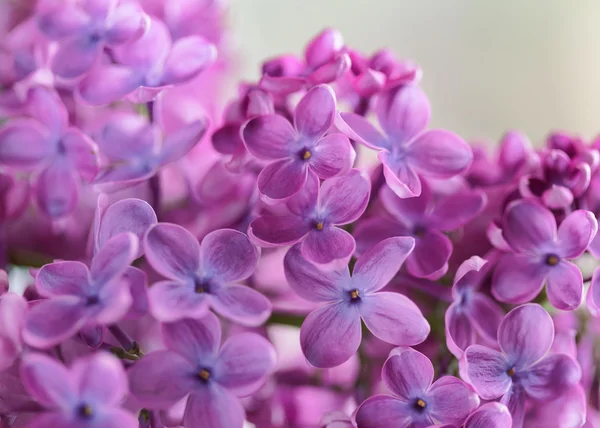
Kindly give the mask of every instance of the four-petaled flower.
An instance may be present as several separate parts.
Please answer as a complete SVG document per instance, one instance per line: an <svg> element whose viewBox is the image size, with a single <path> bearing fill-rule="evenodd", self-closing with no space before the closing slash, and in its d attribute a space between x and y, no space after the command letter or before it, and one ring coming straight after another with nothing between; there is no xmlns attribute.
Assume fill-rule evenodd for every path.
<svg viewBox="0 0 600 428"><path fill-rule="evenodd" d="M328 85L321 85L313 88L303 97L296 107L294 115L294 126L282 116L276 114L264 115L251 119L242 127L241 134L244 142L250 153L259 158L273 161L262 170L258 177L258 187L261 194L273 200L285 199L297 193L305 184L309 174L315 174L322 179L330 178L351 168L355 157L355 153L347 137L340 133L332 133L325 135L333 124L336 111L336 99L333 91Z"/></svg>
<svg viewBox="0 0 600 428"><path fill-rule="evenodd" d="M303 256L312 262L325 264L337 259L349 258L355 250L354 238L346 231L337 227L351 223L360 217L368 204L370 192L370 182L357 170L353 169L347 175L326 179L320 187L316 176L310 176L304 188L286 202L288 213L283 215L265 214L254 220L250 225L249 233L262 243L277 245L290 245L302 240L300 248Z"/></svg>
<svg viewBox="0 0 600 428"><path fill-rule="evenodd" d="M131 392L142 405L154 409L167 409L187 396L183 424L186 428L225 428L242 427L245 416L244 408L237 397L247 396L258 390L275 366L276 357L274 348L266 339L254 333L243 333L231 336L221 347L221 328L218 320L212 313L208 313L200 320L188 319L162 325L163 338L167 349L147 354L128 371Z"/></svg>
<svg viewBox="0 0 600 428"><path fill-rule="evenodd" d="M507 314L500 324L497 337L501 351L478 345L471 345L465 351L460 361L460 369L461 377L471 384L482 399L489 400L500 398L500 402L508 407L512 415L514 428L522 428L527 398L543 401L548 401L556 398L571 386L579 382L581 375L580 366L570 357L563 354L548 354L554 339L554 326L551 316L538 304L527 304L516 308Z"/></svg>
<svg viewBox="0 0 600 428"><path fill-rule="evenodd" d="M309 314L302 325L300 339L303 352L309 362L315 366L324 368L337 366L348 360L358 349L362 338L361 325L361 318L371 333L383 341L397 345L410 346L423 342L431 329L417 306L408 298L398 293L380 291L395 275L414 246L414 239L409 237L394 237L382 241L360 257L355 264L352 277L348 267L332 270L322 270L302 257L299 245L292 247L285 256L284 265L286 278L289 284L299 296L310 301L328 303Z"/></svg>
<svg viewBox="0 0 600 428"><path fill-rule="evenodd" d="M356 420L358 428L386 428L394 426L405 428L425 428L435 423L461 425L473 410L479 406L479 398L466 383L453 376L444 376L433 383L434 371L432 363L426 356L410 348L396 348L391 352L382 369L382 379L385 385L394 395L376 395L367 399L359 408L356 414Z"/></svg>

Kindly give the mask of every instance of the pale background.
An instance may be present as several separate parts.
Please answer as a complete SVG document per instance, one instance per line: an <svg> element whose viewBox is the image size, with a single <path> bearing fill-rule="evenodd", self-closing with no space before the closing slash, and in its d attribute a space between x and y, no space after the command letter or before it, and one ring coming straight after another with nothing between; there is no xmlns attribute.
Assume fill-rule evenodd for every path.
<svg viewBox="0 0 600 428"><path fill-rule="evenodd" d="M600 131L600 1L593 0L319 0L231 0L230 17L231 26L237 34L237 47L242 59L239 76L246 78L256 78L261 59L284 52L301 53L306 41L327 26L337 27L348 44L367 53L381 47L391 47L400 57L415 59L424 69L423 86L430 98L433 110L432 126L450 129L469 139L488 139L494 142L508 128L524 130L538 144L550 130L561 129L591 137Z"/></svg>

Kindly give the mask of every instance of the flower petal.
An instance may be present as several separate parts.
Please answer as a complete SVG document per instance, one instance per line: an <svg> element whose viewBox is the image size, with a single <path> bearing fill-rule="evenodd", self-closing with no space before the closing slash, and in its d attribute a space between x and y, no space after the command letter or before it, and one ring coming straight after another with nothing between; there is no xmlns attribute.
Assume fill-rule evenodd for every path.
<svg viewBox="0 0 600 428"><path fill-rule="evenodd" d="M296 108L294 116L294 124L300 135L306 138L315 139L323 135L330 128L333 123L336 111L336 101L334 91L327 85L320 85L314 87L301 99Z"/></svg>
<svg viewBox="0 0 600 428"><path fill-rule="evenodd" d="M547 277L547 293L550 303L555 307L562 310L575 310L582 304L584 288L583 283L583 278L580 270L575 264L563 260L557 265L551 268Z"/></svg>
<svg viewBox="0 0 600 428"><path fill-rule="evenodd" d="M162 322L170 322L186 318L201 318L208 312L208 302L206 296L202 294L195 293L191 285L184 284L168 281L161 281L154 284L148 291L148 302L150 311L155 318Z"/></svg>
<svg viewBox="0 0 600 428"><path fill-rule="evenodd" d="M407 297L398 293L390 292L379 292L374 294L362 297L358 309L365 324L374 336L388 343L405 346L413 346L425 341L430 331L430 326L417 306Z"/></svg>
<svg viewBox="0 0 600 428"><path fill-rule="evenodd" d="M165 138L161 149L160 158L161 165L165 165L178 160L185 156L203 137L207 130L208 126L208 119L204 118L181 126L181 127L174 132L169 133Z"/></svg>
<svg viewBox="0 0 600 428"><path fill-rule="evenodd" d="M257 182L260 193L268 198L276 200L289 198L301 190L307 180L308 172L307 164L296 160L281 159L268 165L260 172Z"/></svg>
<svg viewBox="0 0 600 428"><path fill-rule="evenodd" d="M46 407L53 408L68 407L73 400L77 398L77 392L75 386L72 382L68 371L63 364L45 355L37 353L29 353L23 357L20 367L20 375L23 385L29 394L38 402Z"/></svg>
<svg viewBox="0 0 600 428"><path fill-rule="evenodd" d="M200 245L195 237L186 229L178 225L165 223L158 223L149 228L144 239L144 246L146 257L151 266L159 273L168 278L173 279L186 280L194 276L200 266Z"/></svg>
<svg viewBox="0 0 600 428"><path fill-rule="evenodd" d="M428 399L431 409L429 413L433 419L439 423L451 423L460 426L466 419L479 405L480 400L475 392L461 380L452 376L444 376L435 382L429 390Z"/></svg>
<svg viewBox="0 0 600 428"><path fill-rule="evenodd" d="M89 290L90 278L88 269L85 264L75 261L64 261L62 262L57 262L45 265L41 268L36 277L35 284L37 292L44 297L48 297L66 295L82 296Z"/></svg>
<svg viewBox="0 0 600 428"><path fill-rule="evenodd" d="M430 224L437 229L444 231L452 231L468 223L484 209L486 202L486 197L483 192L463 191L446 196L435 204L433 211L430 215Z"/></svg>
<svg viewBox="0 0 600 428"><path fill-rule="evenodd" d="M301 149L296 143L298 137L293 127L283 116L272 114L257 117L250 120L242 126L240 133L248 151L255 156L262 159L281 159L293 155L295 151Z"/></svg>
<svg viewBox="0 0 600 428"><path fill-rule="evenodd" d="M392 237L382 241L363 254L356 262L353 273L353 283L362 290L366 292L374 292L379 290L389 283L399 270L405 260L414 248L415 242L412 237Z"/></svg>
<svg viewBox="0 0 600 428"><path fill-rule="evenodd" d="M357 247L355 254L359 256L372 247L383 240L391 237L408 235L407 229L398 223L390 220L386 217L374 216L369 218L361 218L357 224L353 232Z"/></svg>
<svg viewBox="0 0 600 428"><path fill-rule="evenodd" d="M496 301L486 295L479 293L474 293L468 303L467 308L471 321L478 335L491 342L495 342L499 325L505 314L503 310Z"/></svg>
<svg viewBox="0 0 600 428"><path fill-rule="evenodd" d="M354 222L363 214L367 206L370 195L370 181L366 178L356 169L352 169L349 173L339 177L335 177L324 181L320 189L319 199L321 211L328 221L337 225L342 225Z"/></svg>
<svg viewBox="0 0 600 428"><path fill-rule="evenodd" d="M353 254L355 247L354 238L349 233L342 229L333 226L329 226L321 230L311 230L301 244L301 252L303 256L313 263L322 264L327 264L335 260L348 258Z"/></svg>
<svg viewBox="0 0 600 428"><path fill-rule="evenodd" d="M427 126L430 116L430 106L429 101L422 89L414 85L404 85L387 91L382 94L376 106L376 112L380 124L387 134L393 136L401 142L406 142L423 130Z"/></svg>
<svg viewBox="0 0 600 428"><path fill-rule="evenodd" d="M170 350L175 352L185 358L190 364L194 365L201 362L207 365L211 365L217 356L221 340L221 328L218 318L209 311L205 316L197 319L186 318L175 322L162 324L162 333L165 346Z"/></svg>
<svg viewBox="0 0 600 428"><path fill-rule="evenodd" d="M512 428L512 420L511 415L507 407L497 402L491 402L483 405L469 416L465 423L465 428Z"/></svg>
<svg viewBox="0 0 600 428"><path fill-rule="evenodd" d="M48 129L37 121L32 119L13 119L0 129L0 164L19 169L30 169L35 167L42 161L52 154L54 149Z"/></svg>
<svg viewBox="0 0 600 428"><path fill-rule="evenodd" d="M467 170L471 164L473 159L473 154L469 145L459 136L448 131L438 130L432 130L424 133L417 137L411 144L407 155L410 159L411 165L418 171L424 175L437 178L449 178L459 174Z"/></svg>
<svg viewBox="0 0 600 428"><path fill-rule="evenodd" d="M415 245L414 249L407 259L406 262L407 269L411 275L421 278L426 278L434 280L438 279L444 275L448 268L448 261L452 253L453 246L451 241L447 236L436 230L432 230L426 232L415 240Z"/></svg>
<svg viewBox="0 0 600 428"><path fill-rule="evenodd" d="M138 241L136 236L132 233L126 232L117 235L107 241L100 249L93 259L90 271L92 279L98 286L121 276L133 261L138 251Z"/></svg>
<svg viewBox="0 0 600 428"><path fill-rule="evenodd" d="M218 359L213 371L215 381L240 397L247 396L257 391L265 381L267 377L274 368L276 363L276 354L272 344L264 338L254 333L242 333L230 337L223 345L220 351Z"/></svg>
<svg viewBox="0 0 600 428"><path fill-rule="evenodd" d="M63 158L57 159L41 173L36 182L35 189L37 202L42 212L52 218L57 218L65 216L74 211L77 205L79 194L79 184L75 176L75 172Z"/></svg>
<svg viewBox="0 0 600 428"><path fill-rule="evenodd" d="M66 40L61 43L52 59L51 69L57 76L68 79L72 79L82 75L91 69L100 55L104 46L101 41L95 42L91 42L88 36L84 35L83 37L77 37Z"/></svg>
<svg viewBox="0 0 600 428"><path fill-rule="evenodd" d="M522 374L521 381L523 387L529 396L537 400L544 401L550 401L559 397L572 386L577 384L581 378L581 370L577 363L567 355L561 354L553 354L543 359Z"/></svg>
<svg viewBox="0 0 600 428"><path fill-rule="evenodd" d="M309 221L297 216L292 216L288 215L284 216L264 215L255 219L250 225L249 234L263 243L278 245L276 246L294 244L304 237L311 229L312 224Z"/></svg>
<svg viewBox="0 0 600 428"><path fill-rule="evenodd" d="M422 187L421 181L414 169L403 161L395 161L388 152L378 152L378 159L382 162L384 175L387 184L393 192L401 198L411 198L421 195Z"/></svg>
<svg viewBox="0 0 600 428"><path fill-rule="evenodd" d="M138 5L134 3L121 3L111 12L110 21L110 27L106 30L105 39L108 45L116 45L124 43L131 40L140 34L145 29L144 26L149 24L147 16L144 16Z"/></svg>
<svg viewBox="0 0 600 428"><path fill-rule="evenodd" d="M405 348L392 353L385 362L382 369L382 380L387 388L402 399L408 401L419 395L424 395L429 388L433 380L434 374L434 369L430 360L423 354L411 348Z"/></svg>
<svg viewBox="0 0 600 428"><path fill-rule="evenodd" d="M562 186L553 184L550 188L543 192L541 196L542 201L545 206L551 209L565 209L571 205L574 198L573 194L569 188Z"/></svg>
<svg viewBox="0 0 600 428"><path fill-rule="evenodd" d="M517 367L517 372L520 369L526 369L546 355L550 349L554 338L554 325L551 317L539 304L527 304L518 307L510 311L503 320L500 325L498 331L498 341L501 348L507 355L511 363Z"/></svg>
<svg viewBox="0 0 600 428"><path fill-rule="evenodd" d="M577 210L568 215L562 222L558 229L558 248L561 250L559 256L572 259L582 255L596 235L598 228L598 223L593 213L589 211L581 210Z"/></svg>
<svg viewBox="0 0 600 428"><path fill-rule="evenodd" d="M600 316L600 268L596 268L593 274L591 282L586 298L586 302L587 306L591 313L595 316Z"/></svg>
<svg viewBox="0 0 600 428"><path fill-rule="evenodd" d="M492 294L499 301L508 303L519 304L531 301L539 294L549 270L547 266L539 261L539 257L526 255L512 254L503 254L500 258L494 271L492 278Z"/></svg>
<svg viewBox="0 0 600 428"><path fill-rule="evenodd" d="M399 223L410 229L427 222L427 218L433 206L433 195L430 188L427 184L422 183L421 193L417 196L413 197L403 198L397 195L388 185L381 188L379 196L384 207Z"/></svg>
<svg viewBox="0 0 600 428"><path fill-rule="evenodd" d="M349 170L352 166L356 155L347 137L340 133L333 133L322 138L310 149L311 156L308 162L312 171L314 171L320 178L324 179L329 178Z"/></svg>
<svg viewBox="0 0 600 428"><path fill-rule="evenodd" d="M86 313L84 305L85 303L79 298L71 296L64 296L41 301L31 308L27 317L23 331L23 337L25 342L31 346L44 349L52 347L75 335L80 328L85 324L85 317Z"/></svg>
<svg viewBox="0 0 600 428"><path fill-rule="evenodd" d="M217 54L215 46L199 36L188 36L179 39L174 43L165 62L161 84L179 84L184 83L190 80L207 68L215 61Z"/></svg>
<svg viewBox="0 0 600 428"><path fill-rule="evenodd" d="M311 67L317 67L327 62L338 52L343 48L344 44L343 38L341 34L337 29L327 28L320 33L309 42L305 50L305 55L306 63Z"/></svg>
<svg viewBox="0 0 600 428"><path fill-rule="evenodd" d="M243 426L245 417L245 411L239 400L228 391L217 384L213 383L208 387L197 389L189 396L183 420L183 425L191 428L212 428L239 427Z"/></svg>
<svg viewBox="0 0 600 428"><path fill-rule="evenodd" d="M234 284L219 288L216 292L211 295L211 305L213 309L221 315L238 323L247 326L258 326L264 323L270 317L272 306L270 300L259 292L249 287L241 285Z"/></svg>
<svg viewBox="0 0 600 428"><path fill-rule="evenodd" d="M291 213L302 218L306 219L314 216L317 210L317 206L320 190L320 181L316 174L309 174L306 182L300 191L286 201L286 206Z"/></svg>
<svg viewBox="0 0 600 428"><path fill-rule="evenodd" d="M493 400L507 393L512 384L512 379L506 372L511 368L510 364L504 355L497 351L480 345L471 345L465 351L461 360L461 377L466 380L472 385L479 396L486 400Z"/></svg>
<svg viewBox="0 0 600 428"><path fill-rule="evenodd" d="M350 279L348 268L337 270L321 270L319 267L308 261L302 256L299 245L295 245L286 254L284 260L284 266L286 279L291 288L302 298L313 302L341 300L343 291L343 284Z"/></svg>
<svg viewBox="0 0 600 428"><path fill-rule="evenodd" d="M370 397L361 404L356 414L356 422L359 427L364 428L386 428L394 426L405 427L412 426L414 412L409 404L389 395L376 395ZM418 425L424 427L429 424Z"/></svg>
<svg viewBox="0 0 600 428"><path fill-rule="evenodd" d="M78 91L83 101L91 105L105 105L122 99L144 83L144 77L137 71L131 68L121 65L101 65L92 69L83 79L79 84Z"/></svg>
<svg viewBox="0 0 600 428"><path fill-rule="evenodd" d="M98 150L94 142L82 132L75 128L68 128L63 134L61 138L61 149L65 150L65 155L73 167L85 182L91 182L98 172Z"/></svg>
<svg viewBox="0 0 600 428"><path fill-rule="evenodd" d="M556 222L553 214L547 209L534 201L526 200L519 200L510 204L505 211L503 219L503 233L504 237L508 243L515 251L522 252L536 252L543 251L548 249L549 244L553 242L557 234Z"/></svg>
<svg viewBox="0 0 600 428"><path fill-rule="evenodd" d="M218 281L229 282L241 280L250 276L256 268L259 254L257 248L253 245L245 234L232 229L222 229L211 232L204 237L200 246L200 257L201 267L204 274Z"/></svg>
<svg viewBox="0 0 600 428"><path fill-rule="evenodd" d="M89 23L89 17L79 8L72 4L68 4L60 5L56 3L57 6L49 8L38 15L37 20L39 30L47 37L51 39L59 40L76 34L85 28Z"/></svg>
<svg viewBox="0 0 600 428"><path fill-rule="evenodd" d="M306 358L313 366L321 368L329 368L338 366L350 359L357 351L362 337L360 317L356 308L344 302L326 305L312 312L307 316L302 325L300 335L301 347Z"/></svg>
<svg viewBox="0 0 600 428"><path fill-rule="evenodd" d="M345 112L340 113L341 123L338 127L345 135L352 139L360 142L373 149L383 149L390 150L391 148L389 141L365 118L355 113L350 113Z"/></svg>
<svg viewBox="0 0 600 428"><path fill-rule="evenodd" d="M128 382L122 365L118 359L109 353L99 352L86 359L79 359L74 361L71 367L71 374L77 389L80 399L87 400L104 404L117 405L121 403L128 391Z"/></svg>
<svg viewBox="0 0 600 428"><path fill-rule="evenodd" d="M131 394L143 405L156 409L166 409L185 397L188 393L197 387L197 382L194 378L194 367L185 359L174 352L163 350L146 355L134 364L127 372Z"/></svg>
<svg viewBox="0 0 600 428"><path fill-rule="evenodd" d="M513 425L512 423L512 428L523 428L523 422L525 414L526 395L522 387L514 384L505 395L501 398L500 403L506 406L511 414Z"/></svg>
<svg viewBox="0 0 600 428"><path fill-rule="evenodd" d="M456 303L452 303L446 311L445 316L445 324L446 344L451 353L458 358L460 358L467 347L475 343L476 339L475 331L469 318L463 308Z"/></svg>

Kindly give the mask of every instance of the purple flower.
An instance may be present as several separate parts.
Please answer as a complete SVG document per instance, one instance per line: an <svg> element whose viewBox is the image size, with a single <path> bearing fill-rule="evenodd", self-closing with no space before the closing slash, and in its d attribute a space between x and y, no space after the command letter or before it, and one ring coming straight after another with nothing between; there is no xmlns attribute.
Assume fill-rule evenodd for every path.
<svg viewBox="0 0 600 428"><path fill-rule="evenodd" d="M142 13L140 6L132 2L121 2L117 0L87 0L81 3L81 8L69 3L59 4L43 12L38 18L38 25L43 34L49 38L61 41L52 61L52 70L59 76L65 78L75 78L90 70L102 53L105 46L114 47L128 42L137 35L142 34L145 17Z"/></svg>
<svg viewBox="0 0 600 428"><path fill-rule="evenodd" d="M245 418L245 411L238 397L250 396L261 387L267 376L274 369L276 357L274 348L265 338L253 333L244 333L231 336L221 347L221 330L218 319L209 312L200 320L186 319L173 323L163 324L162 329L164 341L167 349L148 354L135 363L128 373L131 392L142 405L154 409L167 409L187 396L183 421L183 425L190 428L226 428L241 427Z"/></svg>
<svg viewBox="0 0 600 428"><path fill-rule="evenodd" d="M63 261L45 265L40 270L36 278L36 290L44 299L33 305L26 319L23 336L27 344L40 348L48 348L54 346L71 337L83 328L84 332L96 332L98 327L117 322L127 313L132 300L128 284L122 277L138 252L138 240L132 233L123 233L112 238L101 248L93 259L89 271L85 264L75 261Z"/></svg>
<svg viewBox="0 0 600 428"><path fill-rule="evenodd" d="M8 121L0 130L0 164L20 170L35 170L40 172L36 176L35 195L41 210L47 215L54 218L65 216L74 210L77 205L80 179L90 182L97 173L97 158L95 144L79 130L68 126L68 116L65 108L57 94L43 88L34 88L29 92L28 99L29 118L16 118Z"/></svg>
<svg viewBox="0 0 600 428"><path fill-rule="evenodd" d="M319 188L319 179L311 174L303 189L287 201L288 213L282 215L264 214L253 221L250 225L249 233L263 243L280 246L293 244L302 240L300 249L303 256L314 263L326 264L336 259L348 258L354 253L355 245L354 238L347 232L337 227L354 222L362 215L369 201L370 181L354 168L347 175L326 179Z"/></svg>
<svg viewBox="0 0 600 428"><path fill-rule="evenodd" d="M27 208L30 198L30 189L27 181L15 179L12 175L0 172L0 224L14 219L21 215Z"/></svg>
<svg viewBox="0 0 600 428"><path fill-rule="evenodd" d="M11 292L7 292L0 296L0 372L10 367L21 353L23 347L22 332L28 308L27 303L21 296ZM0 285L2 281L3 271L0 271Z"/></svg>
<svg viewBox="0 0 600 428"><path fill-rule="evenodd" d="M149 229L144 240L146 257L151 266L160 274L169 279L155 284L149 289L149 301L151 313L160 321L169 322L185 318L199 318L204 316L210 307L218 313L236 322L246 325L261 325L271 314L271 303L267 298L252 288L234 283L249 277L253 273L258 261L259 253L245 234L231 229L220 229L207 234L200 244L190 232L179 225L160 223Z"/></svg>
<svg viewBox="0 0 600 428"><path fill-rule="evenodd" d="M114 49L114 57L118 63L109 65L100 64L92 69L79 84L79 94L84 101L93 105L109 104L129 95L137 102L146 102L151 100L164 88L174 84L182 84L192 79L213 63L216 57L216 48L200 36L190 36L181 38L173 43L167 27L158 19L153 18L147 31L136 41L122 45Z"/></svg>
<svg viewBox="0 0 600 428"><path fill-rule="evenodd" d="M514 428L522 428L526 399L545 401L555 399L569 387L579 382L581 375L581 371L577 363L567 355L561 354L547 355L554 339L554 326L550 315L538 304L527 304L514 309L505 316L498 329L498 341L501 351L478 345L471 345L466 349L460 362L461 377L471 384L484 400L493 400L501 397L500 402L508 407L512 415Z"/></svg>
<svg viewBox="0 0 600 428"><path fill-rule="evenodd" d="M496 343L496 336L498 327L504 316L502 308L492 299L484 293L479 292L482 280L487 272L483 265L487 262L476 255L461 264L456 273L452 290L453 302L445 312L445 323L446 343L449 349L457 358L461 357L464 350L470 345L477 343L488 344L492 346Z"/></svg>
<svg viewBox="0 0 600 428"><path fill-rule="evenodd" d="M491 402L481 406L470 415L465 422L464 428L512 428L512 417L506 406L496 402ZM451 424L446 424L442 426L438 425L433 425L428 428L459 428L455 425Z"/></svg>
<svg viewBox="0 0 600 428"><path fill-rule="evenodd" d="M131 114L121 114L105 126L98 141L101 151L109 160L108 165L104 166L95 179L95 183L112 190L134 185L155 175L161 167L178 160L188 153L202 138L206 131L208 126L207 120L196 120L163 137L160 130L140 116Z"/></svg>
<svg viewBox="0 0 600 428"><path fill-rule="evenodd" d="M410 348L397 348L391 352L382 369L382 380L386 387L395 395L378 395L370 397L360 405L356 414L357 428L379 428L398 427L423 428L435 424L448 424L461 425L473 410L479 406L479 397L461 380L452 376L445 376L432 383L434 376L434 369L430 360L424 355Z"/></svg>
<svg viewBox="0 0 600 428"><path fill-rule="evenodd" d="M414 246L414 239L407 237L394 237L382 241L360 257L356 263L351 277L348 267L334 270L321 270L315 265L304 259L298 245L291 248L286 255L284 261L285 275L288 283L300 297L313 302L325 302L326 304L310 313L302 324L300 337L303 353L312 365L325 368L338 366L348 360L358 350L361 340L361 318L374 336L393 345L411 346L423 342L431 329L416 305L409 298L397 293L380 291L395 275Z"/></svg>
<svg viewBox="0 0 600 428"><path fill-rule="evenodd" d="M587 307L591 314L596 317L600 317L600 268L597 268L594 272L592 277L590 286L586 297L586 301Z"/></svg>
<svg viewBox="0 0 600 428"><path fill-rule="evenodd" d="M555 217L550 211L534 201L528 200L519 200L510 204L504 213L502 235L512 252L501 256L492 278L492 293L495 298L503 302L518 304L530 301L538 295L546 282L549 301L558 309L573 310L581 305L583 297L583 280L579 268L567 260L576 258L582 255L596 234L598 227L595 217L591 212L582 210L574 211L565 218L557 229Z"/></svg>
<svg viewBox="0 0 600 428"><path fill-rule="evenodd" d="M325 135L332 125L336 111L336 102L334 93L329 86L321 85L310 90L297 105L294 116L294 126L284 117L274 114L261 116L251 119L242 127L241 134L244 142L250 153L259 158L273 161L262 170L258 177L258 187L261 194L271 199L285 199L297 193L306 183L309 174L315 174L322 179L330 178L351 168L355 155L347 137L339 133Z"/></svg>
<svg viewBox="0 0 600 428"><path fill-rule="evenodd" d="M343 128L349 137L380 151L377 158L383 163L385 179L389 187L402 199L421 195L421 182L420 175L436 178L450 178L467 170L471 163L473 155L469 146L458 136L448 131L438 130L423 131L429 121L430 111L429 100L420 88L411 84L391 89L381 94L376 109L379 123L387 136L383 135L363 117L354 113L340 113L342 122L338 125Z"/></svg>
<svg viewBox="0 0 600 428"><path fill-rule="evenodd" d="M39 414L27 426L31 428L46 428L50 427L81 428L107 427L138 428L137 417L119 406L128 392L126 375L120 362L109 354L101 352L89 357L76 360L68 369L57 361L43 354L29 354L24 357L20 369L21 379L26 390L46 411Z"/></svg>
<svg viewBox="0 0 600 428"><path fill-rule="evenodd" d="M417 197L402 199L387 186L382 187L379 198L386 210L391 216L375 216L359 222L354 234L359 254L384 238L394 236L412 236L415 240L415 249L407 258L407 269L410 274L419 278L438 279L447 272L449 259L453 249L452 242L445 233L456 229L467 223L485 207L486 199L483 193L466 190L447 195L434 195L428 186L423 181L421 194Z"/></svg>

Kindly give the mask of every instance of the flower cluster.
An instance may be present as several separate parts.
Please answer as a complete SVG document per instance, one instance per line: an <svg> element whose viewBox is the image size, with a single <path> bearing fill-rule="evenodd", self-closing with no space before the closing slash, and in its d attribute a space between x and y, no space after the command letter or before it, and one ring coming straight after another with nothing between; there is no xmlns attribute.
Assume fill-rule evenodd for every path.
<svg viewBox="0 0 600 428"><path fill-rule="evenodd" d="M327 28L309 42L302 57L283 55L264 62L260 80L240 85L237 97L222 108L220 90L232 58L224 32L224 6L213 0L30 0L0 4L0 201L0 427L132 428L284 428L421 428L600 427L598 396L600 350L600 270L589 276L584 262L600 258L597 216L600 212L600 142L589 143L566 133L553 133L537 151L518 131L507 132L493 156L449 131L427 128L431 113L419 66L382 49L369 57L346 45L339 31Z"/></svg>

